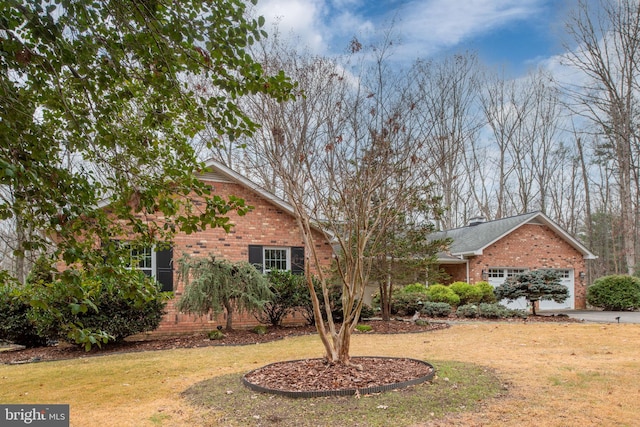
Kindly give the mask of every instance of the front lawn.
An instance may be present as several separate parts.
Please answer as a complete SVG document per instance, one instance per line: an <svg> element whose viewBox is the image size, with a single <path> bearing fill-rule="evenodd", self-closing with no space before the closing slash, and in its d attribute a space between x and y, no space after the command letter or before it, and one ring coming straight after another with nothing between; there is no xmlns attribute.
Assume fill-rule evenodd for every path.
<svg viewBox="0 0 640 427"><path fill-rule="evenodd" d="M478 395L474 405L455 403L461 412L446 416L446 424L495 426L506 425L633 425L640 415L636 402L640 383L640 325L470 323L457 325L445 330L415 334L382 335L364 334L353 336L352 355L404 356L428 361L435 365L452 369L471 364L467 370L470 382L477 381L481 372L487 378L498 378L501 397L482 400ZM201 400L197 401L194 391L210 382L225 382L259 366L277 361L321 356L322 348L316 336L302 336L260 345L170 350L113 355L71 360L0 367L0 403L68 403L71 407L72 426L173 426L238 425L231 405L206 404L206 393L200 393ZM406 412L422 411L420 424L439 418L441 413L412 404L407 406ZM259 414L244 414L250 425L271 425ZM444 377L441 371L434 385L453 385L459 380ZM397 417L397 426L417 424L414 417ZM234 395L229 401L248 391L238 388L230 390ZM394 406L380 403L379 414L383 414ZM306 406L317 402L305 401Z"/></svg>

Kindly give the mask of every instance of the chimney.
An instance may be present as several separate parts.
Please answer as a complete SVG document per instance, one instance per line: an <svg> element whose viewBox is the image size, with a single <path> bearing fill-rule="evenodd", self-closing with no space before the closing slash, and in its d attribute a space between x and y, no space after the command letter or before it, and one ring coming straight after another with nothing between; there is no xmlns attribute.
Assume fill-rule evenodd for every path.
<svg viewBox="0 0 640 427"><path fill-rule="evenodd" d="M468 223L468 226L475 226L486 222L486 221L485 217L481 216L475 216L470 219Z"/></svg>

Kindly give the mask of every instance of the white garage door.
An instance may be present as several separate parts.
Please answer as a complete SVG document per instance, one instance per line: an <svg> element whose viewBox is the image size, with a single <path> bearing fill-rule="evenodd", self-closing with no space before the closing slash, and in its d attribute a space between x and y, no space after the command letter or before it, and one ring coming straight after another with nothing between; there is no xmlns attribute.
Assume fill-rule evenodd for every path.
<svg viewBox="0 0 640 427"><path fill-rule="evenodd" d="M574 270L556 270L560 275L561 279L561 283L567 287L569 291L569 298L562 303L557 303L553 301L540 301L540 309L543 310L575 309L574 286Z"/></svg>
<svg viewBox="0 0 640 427"><path fill-rule="evenodd" d="M490 268L488 271L488 282L495 288L504 283L506 279L526 271L526 269L508 268ZM525 298L520 298L514 301L503 300L498 302L511 309L518 309L527 310L527 302Z"/></svg>
<svg viewBox="0 0 640 427"><path fill-rule="evenodd" d="M573 270L555 270L560 273L562 284L566 286L569 290L569 298L563 303L557 303L553 301L540 301L540 310L575 309L574 298L574 274ZM488 281L494 288L502 284L508 278L526 271L526 269L518 268L492 268L488 270ZM527 310L527 302L525 298L520 298L509 303L506 299L499 302L511 309L520 309Z"/></svg>

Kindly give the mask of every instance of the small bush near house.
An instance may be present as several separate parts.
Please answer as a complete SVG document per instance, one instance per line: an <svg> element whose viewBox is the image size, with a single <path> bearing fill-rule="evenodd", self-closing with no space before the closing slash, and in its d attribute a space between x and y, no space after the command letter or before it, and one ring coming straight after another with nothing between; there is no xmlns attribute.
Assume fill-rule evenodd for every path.
<svg viewBox="0 0 640 427"><path fill-rule="evenodd" d="M462 318L476 318L497 319L501 319L517 317L527 318L527 314L521 310L512 310L500 304L494 303L493 304L483 303L479 304L468 304L459 306L456 311L456 316Z"/></svg>
<svg viewBox="0 0 640 427"><path fill-rule="evenodd" d="M439 284L435 284L428 287L428 296L430 301L435 302L443 302L447 303L453 307L457 307L460 303L460 298L453 290L446 286Z"/></svg>
<svg viewBox="0 0 640 427"><path fill-rule="evenodd" d="M475 318L479 317L479 309L477 305L473 304L465 304L467 305L462 305L457 307L456 312L456 316L462 318Z"/></svg>
<svg viewBox="0 0 640 427"><path fill-rule="evenodd" d="M355 329L360 332L369 332L373 330L372 326L368 325L367 325L360 324L356 325Z"/></svg>
<svg viewBox="0 0 640 427"><path fill-rule="evenodd" d="M51 340L61 339L74 343L84 345L87 350L93 345L113 341L120 341L129 336L156 329L161 321L169 294L161 292L159 285L151 278L138 271L130 270L120 275L120 280L128 281L126 285L113 279L99 276L91 276L87 273L78 277L81 283L78 289L81 294L69 295L65 286L60 282L55 282L46 286L31 286L32 309L29 313L29 317L37 327L38 334ZM79 328L68 329L69 324L80 325ZM132 289L137 290L135 296L128 293Z"/></svg>
<svg viewBox="0 0 640 427"><path fill-rule="evenodd" d="M271 270L267 276L272 294L271 298L264 304L262 310L255 315L256 319L262 323L269 324L273 326L280 326L284 318L298 307L304 304L305 298L308 299L308 290L304 276L294 274L289 271Z"/></svg>
<svg viewBox="0 0 640 427"><path fill-rule="evenodd" d="M422 310L423 306L428 299L426 294L419 292L405 293L401 292L392 294L392 306L391 310L393 314L400 316L410 316Z"/></svg>
<svg viewBox="0 0 640 427"><path fill-rule="evenodd" d="M428 317L447 317L451 313L452 309L451 305L447 303L441 302L425 302L421 312Z"/></svg>
<svg viewBox="0 0 640 427"><path fill-rule="evenodd" d="M624 275L612 275L599 278L587 289L587 303L592 306L606 310L616 311L635 310L640 308L640 279L635 277Z"/></svg>
<svg viewBox="0 0 640 427"><path fill-rule="evenodd" d="M263 325L256 325L256 326L252 328L252 332L259 335L264 335L266 334L268 330L267 326Z"/></svg>
<svg viewBox="0 0 640 427"><path fill-rule="evenodd" d="M496 303L496 297L494 291L494 287L486 281L477 282L474 286L481 290L482 296L480 302L485 303Z"/></svg>
<svg viewBox="0 0 640 427"><path fill-rule="evenodd" d="M448 286L452 290L460 297L460 305L471 304L477 304L482 300L483 294L481 289L475 285L471 285L465 282L455 282Z"/></svg>
<svg viewBox="0 0 640 427"><path fill-rule="evenodd" d="M29 317L29 313L31 309L29 302L29 293L24 288L20 287L16 284L4 283L0 285L0 340L5 340L28 347L37 347L46 345L47 339L38 334L35 323Z"/></svg>
<svg viewBox="0 0 640 427"><path fill-rule="evenodd" d="M363 304L360 315L361 320L362 319L369 319L375 316L375 313L372 307L366 304Z"/></svg>
<svg viewBox="0 0 640 427"><path fill-rule="evenodd" d="M225 334L222 331L218 330L212 330L207 333L208 338L211 340L220 340L224 338L225 338Z"/></svg>
<svg viewBox="0 0 640 427"><path fill-rule="evenodd" d="M426 294L428 293L428 289L424 284L420 283L415 283L413 284L409 284L397 289L397 292L402 293L419 293Z"/></svg>
<svg viewBox="0 0 640 427"><path fill-rule="evenodd" d="M494 303L480 303L478 306L479 316L483 318L492 319L500 319L518 317L525 318L528 316L524 310L516 310L510 309L500 304Z"/></svg>

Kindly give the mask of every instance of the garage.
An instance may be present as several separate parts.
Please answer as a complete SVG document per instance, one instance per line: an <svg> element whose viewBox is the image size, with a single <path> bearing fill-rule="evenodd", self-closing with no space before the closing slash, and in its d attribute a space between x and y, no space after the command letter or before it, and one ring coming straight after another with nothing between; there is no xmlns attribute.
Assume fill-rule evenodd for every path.
<svg viewBox="0 0 640 427"><path fill-rule="evenodd" d="M561 275L561 283L569 289L569 297L564 303L557 303L554 301L540 301L539 308L541 310L575 309L574 271L570 269L554 269ZM488 281L494 288L504 283L507 279L528 270L524 268L490 268L488 271ZM514 301L503 300L501 303L509 308L527 310L527 302L525 298L520 298Z"/></svg>

